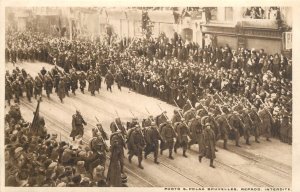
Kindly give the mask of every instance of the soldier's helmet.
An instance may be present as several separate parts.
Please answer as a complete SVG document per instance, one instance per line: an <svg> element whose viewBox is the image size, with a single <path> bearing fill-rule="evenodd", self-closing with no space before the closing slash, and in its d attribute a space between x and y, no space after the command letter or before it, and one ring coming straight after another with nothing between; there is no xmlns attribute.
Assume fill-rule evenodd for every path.
<svg viewBox="0 0 300 192"><path fill-rule="evenodd" d="M210 126L209 127L212 125L210 123L206 123L205 126L206 127Z"/></svg>

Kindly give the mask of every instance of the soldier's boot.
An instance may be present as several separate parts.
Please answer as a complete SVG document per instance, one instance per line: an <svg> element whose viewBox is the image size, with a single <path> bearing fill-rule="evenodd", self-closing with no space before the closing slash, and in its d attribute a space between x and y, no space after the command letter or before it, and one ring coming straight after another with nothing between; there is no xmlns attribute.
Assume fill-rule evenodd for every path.
<svg viewBox="0 0 300 192"><path fill-rule="evenodd" d="M157 159L157 157L154 158L154 163L156 164L160 164L159 163Z"/></svg>
<svg viewBox="0 0 300 192"><path fill-rule="evenodd" d="M242 147L240 146L238 141L236 141L236 146L238 147Z"/></svg>
<svg viewBox="0 0 300 192"><path fill-rule="evenodd" d="M210 167L215 168L215 166L213 164L213 159L210 159Z"/></svg>
<svg viewBox="0 0 300 192"><path fill-rule="evenodd" d="M203 156L199 155L198 159L200 163L201 163Z"/></svg>
<svg viewBox="0 0 300 192"><path fill-rule="evenodd" d="M172 155L172 149L169 149L169 157L168 158L173 160L174 159Z"/></svg>
<svg viewBox="0 0 300 192"><path fill-rule="evenodd" d="M174 152L177 153L177 148L178 147L174 146Z"/></svg>
<svg viewBox="0 0 300 192"><path fill-rule="evenodd" d="M49 100L50 98L50 94L48 92L47 97Z"/></svg>
<svg viewBox="0 0 300 192"><path fill-rule="evenodd" d="M255 136L255 141L256 143L260 143L257 136L256 138Z"/></svg>
<svg viewBox="0 0 300 192"><path fill-rule="evenodd" d="M149 155L145 153L144 155L144 159L147 159L147 155Z"/></svg>
<svg viewBox="0 0 300 192"><path fill-rule="evenodd" d="M72 141L75 141L75 137L71 138L74 140Z"/></svg>
<svg viewBox="0 0 300 192"><path fill-rule="evenodd" d="M183 150L183 155L186 159L188 156L186 154L186 150Z"/></svg>
<svg viewBox="0 0 300 192"><path fill-rule="evenodd" d="M141 161L142 163L142 158L139 158L138 161L139 161L139 165L138 166L140 169L144 169L144 166L143 168Z"/></svg>
<svg viewBox="0 0 300 192"><path fill-rule="evenodd" d="M266 141L272 142L271 141L267 136Z"/></svg>
<svg viewBox="0 0 300 192"><path fill-rule="evenodd" d="M160 155L163 155L163 150L161 149L160 151Z"/></svg>
<svg viewBox="0 0 300 192"><path fill-rule="evenodd" d="M249 138L247 138L246 141L246 145L251 145L249 141Z"/></svg>
<svg viewBox="0 0 300 192"><path fill-rule="evenodd" d="M215 152L218 152L218 150L219 149L215 148Z"/></svg>
<svg viewBox="0 0 300 192"><path fill-rule="evenodd" d="M134 155L129 155L128 157L129 163L133 162L131 160L133 156Z"/></svg>
<svg viewBox="0 0 300 192"><path fill-rule="evenodd" d="M228 150L227 145L227 140L224 140L223 147L224 149Z"/></svg>

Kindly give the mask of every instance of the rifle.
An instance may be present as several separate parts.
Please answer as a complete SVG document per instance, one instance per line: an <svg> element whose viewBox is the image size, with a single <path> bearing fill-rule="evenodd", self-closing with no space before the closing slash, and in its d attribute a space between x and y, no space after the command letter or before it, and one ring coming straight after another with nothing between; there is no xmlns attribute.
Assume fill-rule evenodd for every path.
<svg viewBox="0 0 300 192"><path fill-rule="evenodd" d="M168 121L169 118L165 115L165 114L163 110L160 106L161 105L157 104L160 109L162 113Z"/></svg>

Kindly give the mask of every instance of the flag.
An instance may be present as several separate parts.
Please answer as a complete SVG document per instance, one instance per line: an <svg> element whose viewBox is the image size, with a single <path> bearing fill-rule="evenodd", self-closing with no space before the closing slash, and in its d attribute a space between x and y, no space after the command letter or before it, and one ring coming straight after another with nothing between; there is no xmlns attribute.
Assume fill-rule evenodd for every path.
<svg viewBox="0 0 300 192"><path fill-rule="evenodd" d="M36 109L34 113L34 115L30 128L31 132L36 133L38 132L39 124L38 125L39 121L39 108L41 99L39 99L38 102Z"/></svg>

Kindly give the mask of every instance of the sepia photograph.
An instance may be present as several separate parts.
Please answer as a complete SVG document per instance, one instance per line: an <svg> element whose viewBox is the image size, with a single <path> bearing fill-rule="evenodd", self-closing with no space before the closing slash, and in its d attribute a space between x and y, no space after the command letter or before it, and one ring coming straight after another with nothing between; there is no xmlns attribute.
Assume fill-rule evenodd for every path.
<svg viewBox="0 0 300 192"><path fill-rule="evenodd" d="M210 188L258 189L263 188L291 191L293 163L293 68L293 8L289 6L267 6L258 4L254 6L174 6L110 6L75 6L71 4L67 6L6 6L4 16L4 48L2 52L4 65L2 92L5 97L2 135L4 142L2 167L4 171L4 189L15 188L44 187L48 188L63 187L156 187L166 190L186 189L195 191Z"/></svg>

